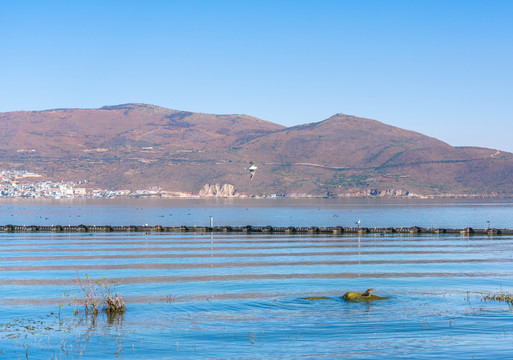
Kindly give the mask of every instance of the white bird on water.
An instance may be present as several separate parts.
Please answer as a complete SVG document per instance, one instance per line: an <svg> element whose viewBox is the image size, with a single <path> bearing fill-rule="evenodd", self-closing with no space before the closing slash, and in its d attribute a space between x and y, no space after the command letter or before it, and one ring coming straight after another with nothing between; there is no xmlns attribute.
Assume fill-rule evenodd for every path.
<svg viewBox="0 0 513 360"><path fill-rule="evenodd" d="M250 174L250 180L252 180L255 174L255 170L257 169L257 166L255 166L253 161L251 161L250 164L251 165L244 170L249 170Z"/></svg>

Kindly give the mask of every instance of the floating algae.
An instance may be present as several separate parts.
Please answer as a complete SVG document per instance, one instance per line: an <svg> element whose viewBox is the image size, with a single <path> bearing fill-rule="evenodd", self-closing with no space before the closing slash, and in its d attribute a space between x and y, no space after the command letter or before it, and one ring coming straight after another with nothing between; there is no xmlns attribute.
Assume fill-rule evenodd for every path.
<svg viewBox="0 0 513 360"><path fill-rule="evenodd" d="M375 295L369 294L371 295L363 295L362 293L354 292L348 292L343 295L343 298L347 301L352 301L359 302L366 301L383 300L389 298L387 297L382 297Z"/></svg>
<svg viewBox="0 0 513 360"><path fill-rule="evenodd" d="M300 298L303 300L315 301L316 300L322 300L329 299L329 297L323 296L313 296L309 297Z"/></svg>

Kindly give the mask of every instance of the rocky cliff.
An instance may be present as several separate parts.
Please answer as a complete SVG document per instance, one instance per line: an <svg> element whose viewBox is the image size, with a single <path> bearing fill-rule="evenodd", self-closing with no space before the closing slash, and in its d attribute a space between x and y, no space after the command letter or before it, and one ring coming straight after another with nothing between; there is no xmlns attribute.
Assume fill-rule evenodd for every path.
<svg viewBox="0 0 513 360"><path fill-rule="evenodd" d="M198 195L202 197L233 197L237 196L237 192L234 185L228 184L217 184L211 185L206 183L200 191L199 191Z"/></svg>

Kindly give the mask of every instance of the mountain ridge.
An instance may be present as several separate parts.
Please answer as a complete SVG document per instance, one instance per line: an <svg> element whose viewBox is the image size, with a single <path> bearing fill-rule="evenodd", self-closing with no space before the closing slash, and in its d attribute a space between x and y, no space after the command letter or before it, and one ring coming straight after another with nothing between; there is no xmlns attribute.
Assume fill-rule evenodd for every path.
<svg viewBox="0 0 513 360"><path fill-rule="evenodd" d="M513 154L496 150L469 146L454 147L433 137L385 124L375 120L339 113L321 121L287 127L243 114L219 115L176 110L140 103L103 106L97 109L57 109L0 113L0 135L5 141L0 144L0 166L4 169L22 169L44 174L46 179L73 181L88 179L88 186L110 189L140 189L158 186L167 191L197 194L208 185L232 185L235 193L248 196L277 194L311 196L354 196L380 194L416 194L426 196L472 195L477 196L513 196ZM252 181L244 169L249 161L255 161L259 167Z"/></svg>

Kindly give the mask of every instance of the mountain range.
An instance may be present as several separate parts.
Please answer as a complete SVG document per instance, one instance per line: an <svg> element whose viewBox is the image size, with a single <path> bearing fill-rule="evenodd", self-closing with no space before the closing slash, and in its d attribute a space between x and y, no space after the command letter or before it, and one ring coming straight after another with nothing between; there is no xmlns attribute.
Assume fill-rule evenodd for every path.
<svg viewBox="0 0 513 360"><path fill-rule="evenodd" d="M120 189L132 190L158 187L165 191L209 195L266 195L275 194L291 196L402 196L407 195L440 196L463 195L488 196L513 196L513 154L493 149L473 147L454 147L434 138L368 119L338 113L323 121L287 127L245 115L214 115L173 110L146 104L126 104L95 109L58 109L42 111L24 111L0 113L0 169L26 170L44 175L46 179L56 181L87 181L87 188ZM253 160L258 168L254 179L250 180L246 167Z"/></svg>

